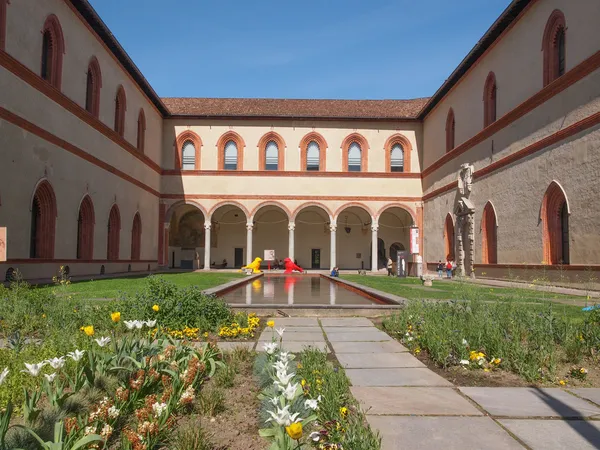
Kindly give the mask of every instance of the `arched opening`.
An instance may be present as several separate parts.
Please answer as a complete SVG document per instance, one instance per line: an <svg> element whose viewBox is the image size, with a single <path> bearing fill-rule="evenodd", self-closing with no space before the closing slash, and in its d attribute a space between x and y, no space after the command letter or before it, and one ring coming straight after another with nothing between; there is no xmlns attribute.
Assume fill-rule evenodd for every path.
<svg viewBox="0 0 600 450"><path fill-rule="evenodd" d="M141 218L139 212L134 216L131 234L131 260L135 261L139 261L141 258L141 243L142 225Z"/></svg>
<svg viewBox="0 0 600 450"><path fill-rule="evenodd" d="M347 172L368 172L368 152L369 148L367 140L360 133L352 133L343 140L341 148L342 148L342 171Z"/></svg>
<svg viewBox="0 0 600 450"><path fill-rule="evenodd" d="M395 242L397 243L394 243L390 246L389 255L392 260L392 261L396 262L397 260L398 253L406 251L406 250L405 246L401 243Z"/></svg>
<svg viewBox="0 0 600 450"><path fill-rule="evenodd" d="M570 213L565 193L560 186L556 182L552 182L545 193L542 205L543 239L544 262L551 265L558 264L570 264L569 225L569 215Z"/></svg>
<svg viewBox="0 0 600 450"><path fill-rule="evenodd" d="M455 148L455 131L456 127L455 122L455 117L452 107L448 112L446 124L446 152L449 152Z"/></svg>
<svg viewBox="0 0 600 450"><path fill-rule="evenodd" d="M444 239L445 255L445 259L449 261L455 261L455 233L454 224L451 213L448 213L445 220L444 231Z"/></svg>
<svg viewBox="0 0 600 450"><path fill-rule="evenodd" d="M121 227L120 218L120 214L118 206L115 204L111 209L109 214L107 236L107 260L111 261L115 261L119 260L120 254L120 231Z"/></svg>
<svg viewBox="0 0 600 450"><path fill-rule="evenodd" d="M196 149L193 142L190 139L184 142L182 149L182 170L194 170L196 167Z"/></svg>
<svg viewBox="0 0 600 450"><path fill-rule="evenodd" d="M213 211L211 218L212 222L211 239L214 245L211 251L211 267L213 262L215 268L240 268L245 265L248 256L252 257L254 255L247 255L247 219L246 215L239 206L228 204L219 207Z"/></svg>
<svg viewBox="0 0 600 450"><path fill-rule="evenodd" d="M171 214L169 225L169 250L168 254L169 266L174 268L189 269L198 269L203 266L204 262L205 234L206 231L204 227L206 219L205 215L200 209L193 205L189 204L180 204ZM213 232L210 237L213 239Z"/></svg>
<svg viewBox="0 0 600 450"><path fill-rule="evenodd" d="M78 218L77 245L76 255L77 259L88 260L93 260L94 236L94 232L95 216L93 204L91 199L87 194L82 201L79 210Z"/></svg>
<svg viewBox="0 0 600 450"><path fill-rule="evenodd" d="M88 66L86 86L86 102L85 109L96 117L99 117L100 94L101 84L102 86L100 66L97 60L94 56Z"/></svg>
<svg viewBox="0 0 600 450"><path fill-rule="evenodd" d="M0 50L5 50L6 27L6 22L7 6L8 0L0 0Z"/></svg>
<svg viewBox="0 0 600 450"><path fill-rule="evenodd" d="M564 14L559 10L554 10L550 16L544 32L542 45L543 57L543 76L544 86L549 84L566 73L566 20Z"/></svg>
<svg viewBox="0 0 600 450"><path fill-rule="evenodd" d="M285 162L285 142L281 136L272 131L263 135L258 144L259 154L259 170L273 171L284 170Z"/></svg>
<svg viewBox="0 0 600 450"><path fill-rule="evenodd" d="M49 182L45 180L39 184L33 197L31 209L30 254L30 258L39 258L52 259L54 256L54 248L57 206L54 192Z"/></svg>
<svg viewBox="0 0 600 450"><path fill-rule="evenodd" d="M202 145L202 141L199 135L190 130L185 130L176 137L175 144L175 161L174 166L176 169L189 170L200 170L200 152Z"/></svg>
<svg viewBox="0 0 600 450"><path fill-rule="evenodd" d="M329 213L321 207L316 205L311 205L303 208L296 215L294 220L295 226L295 233L294 256L300 266L306 269L326 269L330 267L331 242L330 217Z"/></svg>
<svg viewBox="0 0 600 450"><path fill-rule="evenodd" d="M237 145L234 141L230 140L225 144L224 155L224 170L237 170L238 164L238 150Z"/></svg>
<svg viewBox="0 0 600 450"><path fill-rule="evenodd" d="M50 15L46 20L42 32L42 47L41 70L40 74L42 78L58 89L61 89L62 69L63 55L65 51L64 39L61 26L56 15Z"/></svg>
<svg viewBox="0 0 600 450"><path fill-rule="evenodd" d="M372 264L371 251L372 232L371 228L372 222L372 218L371 214L365 207L352 205L341 210L337 215L337 230L336 237L337 243L336 254L337 264L340 269L359 269L366 270L370 269Z"/></svg>
<svg viewBox="0 0 600 450"><path fill-rule="evenodd" d="M228 131L220 137L217 143L218 159L218 166L219 170L243 170L243 158L245 143L241 136L233 131Z"/></svg>
<svg viewBox="0 0 600 450"><path fill-rule="evenodd" d="M300 142L301 160L301 170L310 171L326 171L326 157L327 143L322 135L313 131L304 136Z"/></svg>
<svg viewBox="0 0 600 450"><path fill-rule="evenodd" d="M125 131L125 123L126 101L126 97L125 92L122 86L119 86L116 94L115 101L114 127L114 130L123 138Z"/></svg>
<svg viewBox="0 0 600 450"><path fill-rule="evenodd" d="M263 259L263 265L267 265L268 261L264 261L264 250L275 250L275 258L281 262L285 258L289 257L289 231L288 227L289 221L289 217L288 212L281 207L273 204L267 204L258 208L253 215L253 249L255 256Z"/></svg>
<svg viewBox="0 0 600 450"><path fill-rule="evenodd" d="M141 108L138 116L137 131L137 149L143 154L145 147L145 138L146 122L145 115L143 110Z"/></svg>
<svg viewBox="0 0 600 450"><path fill-rule="evenodd" d="M497 88L495 74L492 72L490 72L486 80L484 88L484 127L488 126L495 122L497 117L497 104L496 100L497 92Z"/></svg>
<svg viewBox="0 0 600 450"><path fill-rule="evenodd" d="M388 258L391 258L394 263L398 262L396 261L398 251L405 251L404 257L408 261L413 261L410 257L410 252L405 249L410 249L410 230L414 223L413 219L409 211L399 206L390 206L382 211L379 217L378 223L379 227L378 233L378 237L383 240L383 248L379 248L378 257L378 264L380 268L386 267ZM388 254L386 250L389 245L390 250ZM392 247L396 251L392 255Z"/></svg>
<svg viewBox="0 0 600 450"><path fill-rule="evenodd" d="M481 227L482 233L482 264L497 264L497 224L495 211L491 203L489 201L484 208Z"/></svg>

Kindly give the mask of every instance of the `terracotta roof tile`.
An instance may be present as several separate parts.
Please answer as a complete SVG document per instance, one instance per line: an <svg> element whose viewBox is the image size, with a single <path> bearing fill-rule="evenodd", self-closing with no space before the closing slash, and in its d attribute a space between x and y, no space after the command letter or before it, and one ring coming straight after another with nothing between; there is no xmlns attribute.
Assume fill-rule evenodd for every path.
<svg viewBox="0 0 600 450"><path fill-rule="evenodd" d="M167 107L172 115L186 115L204 117L259 117L353 119L415 119L429 99L423 98L408 100L345 100L261 99L237 98L162 98L163 102Z"/></svg>

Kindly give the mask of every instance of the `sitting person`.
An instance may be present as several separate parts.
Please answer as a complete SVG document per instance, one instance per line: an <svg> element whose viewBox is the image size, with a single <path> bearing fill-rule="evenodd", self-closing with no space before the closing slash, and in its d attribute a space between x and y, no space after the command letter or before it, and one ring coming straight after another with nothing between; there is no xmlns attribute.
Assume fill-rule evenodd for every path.
<svg viewBox="0 0 600 450"><path fill-rule="evenodd" d="M338 267L334 267L331 272L330 276L333 277L339 277L339 269Z"/></svg>

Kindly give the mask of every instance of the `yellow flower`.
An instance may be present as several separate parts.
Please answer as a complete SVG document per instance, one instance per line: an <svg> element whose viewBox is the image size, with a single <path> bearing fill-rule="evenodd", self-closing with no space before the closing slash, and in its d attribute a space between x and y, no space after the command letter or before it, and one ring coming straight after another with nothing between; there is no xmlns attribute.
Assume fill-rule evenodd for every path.
<svg viewBox="0 0 600 450"><path fill-rule="evenodd" d="M501 358L495 358L493 361L494 364L499 365L501 362L502 361Z"/></svg>
<svg viewBox="0 0 600 450"><path fill-rule="evenodd" d="M271 320L267 322L267 326L271 328L273 328L275 326L275 322L272 320Z"/></svg>
<svg viewBox="0 0 600 450"><path fill-rule="evenodd" d="M159 305L156 304L152 306L152 310L156 312L158 312L160 309Z"/></svg>
<svg viewBox="0 0 600 450"><path fill-rule="evenodd" d="M302 369L302 367L303 367L301 363L297 363L297 367L298 369Z"/></svg>
<svg viewBox="0 0 600 450"><path fill-rule="evenodd" d="M307 380L303 379L301 381L301 385L303 388L306 384L306 381Z"/></svg>
<svg viewBox="0 0 600 450"><path fill-rule="evenodd" d="M414 351L415 354L419 354L421 351L421 349L420 348L416 348Z"/></svg>
<svg viewBox="0 0 600 450"><path fill-rule="evenodd" d="M118 323L121 319L121 313L119 312L115 312L111 313L111 319L114 323Z"/></svg>
<svg viewBox="0 0 600 450"><path fill-rule="evenodd" d="M44 318L46 318L46 314L42 314L42 318L46 319Z"/></svg>
<svg viewBox="0 0 600 450"><path fill-rule="evenodd" d="M287 433L290 437L291 438L295 440L299 440L302 436L302 424L299 422L295 422L297 423L293 423L289 426L285 427Z"/></svg>
<svg viewBox="0 0 600 450"><path fill-rule="evenodd" d="M559 379L559 383L561 386L565 386L567 384L566 381L561 379L560 381Z"/></svg>
<svg viewBox="0 0 600 450"><path fill-rule="evenodd" d="M348 414L348 409L345 407L341 407L340 409L340 413L342 417L342 418L346 418Z"/></svg>
<svg viewBox="0 0 600 450"><path fill-rule="evenodd" d="M208 338L209 334L208 332L204 332L204 337L207 338Z"/></svg>
<svg viewBox="0 0 600 450"><path fill-rule="evenodd" d="M484 372L489 372L490 371L487 367L486 369L485 367Z"/></svg>
<svg viewBox="0 0 600 450"><path fill-rule="evenodd" d="M93 336L94 334L94 327L91 325L87 326L82 327L82 331L88 336Z"/></svg>

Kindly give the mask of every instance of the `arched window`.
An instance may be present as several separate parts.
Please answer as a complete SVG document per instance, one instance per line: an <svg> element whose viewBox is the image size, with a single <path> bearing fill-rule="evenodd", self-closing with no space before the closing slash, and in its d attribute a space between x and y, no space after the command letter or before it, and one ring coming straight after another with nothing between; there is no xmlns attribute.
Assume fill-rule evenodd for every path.
<svg viewBox="0 0 600 450"><path fill-rule="evenodd" d="M312 141L307 145L306 168L307 171L319 171L320 167L320 149L319 145L316 141Z"/></svg>
<svg viewBox="0 0 600 450"><path fill-rule="evenodd" d="M545 193L542 205L541 213L543 225L543 240L544 262L551 265L558 264L570 264L569 225L569 215L570 213L565 193L562 188L556 182L552 182Z"/></svg>
<svg viewBox="0 0 600 450"><path fill-rule="evenodd" d="M53 190L49 182L45 180L38 185L33 198L31 207L30 258L39 258L52 259L54 256L54 248L57 207L55 195Z"/></svg>
<svg viewBox="0 0 600 450"><path fill-rule="evenodd" d="M445 222L444 231L445 256L447 260L451 261L455 260L454 246L455 238L454 223L451 214L447 214Z"/></svg>
<svg viewBox="0 0 600 450"><path fill-rule="evenodd" d="M108 228L107 251L107 260L111 261L115 261L119 259L120 239L120 216L119 209L117 205L113 205L109 213Z"/></svg>
<svg viewBox="0 0 600 450"><path fill-rule="evenodd" d="M96 117L99 117L100 89L102 84L101 79L101 71L97 59L93 57L88 66L86 88L86 100L85 109Z"/></svg>
<svg viewBox="0 0 600 450"><path fill-rule="evenodd" d="M484 127L488 126L495 122L497 118L497 104L496 100L497 92L497 88L495 76L494 72L490 72L486 80L484 88Z"/></svg>
<svg viewBox="0 0 600 450"><path fill-rule="evenodd" d="M493 206L489 201L484 208L481 227L482 233L482 264L497 264L497 224L495 211Z"/></svg>
<svg viewBox="0 0 600 450"><path fill-rule="evenodd" d="M362 153L360 145L356 142L352 142L349 147L347 156L348 164L348 171L353 172L360 172L362 164Z"/></svg>
<svg viewBox="0 0 600 450"><path fill-rule="evenodd" d="M404 172L404 150L400 143L396 143L398 144L394 144L391 150L390 161L390 172Z"/></svg>
<svg viewBox="0 0 600 450"><path fill-rule="evenodd" d="M452 107L448 113L447 117L446 126L446 152L449 152L455 148L455 118L454 113Z"/></svg>
<svg viewBox="0 0 600 450"><path fill-rule="evenodd" d="M123 138L125 131L125 123L126 101L126 97L125 92L122 86L119 86L115 99L115 109L114 126L114 130Z"/></svg>
<svg viewBox="0 0 600 450"><path fill-rule="evenodd" d="M268 171L274 171L278 170L278 163L279 149L276 142L270 140L265 147L265 165L264 169Z"/></svg>
<svg viewBox="0 0 600 450"><path fill-rule="evenodd" d="M144 152L145 142L145 136L146 124L145 115L143 110L141 108L138 116L137 131L137 149L142 153Z"/></svg>
<svg viewBox="0 0 600 450"><path fill-rule="evenodd" d="M237 170L238 162L238 150L237 146L235 142L230 140L225 144L224 155L224 170Z"/></svg>
<svg viewBox="0 0 600 450"><path fill-rule="evenodd" d="M194 170L196 166L196 150L194 145L190 139L183 144L182 153L182 170Z"/></svg>
<svg viewBox="0 0 600 450"><path fill-rule="evenodd" d="M559 10L554 10L547 23L544 33L542 46L544 67L543 70L544 86L549 84L564 74L566 70L566 22L564 14Z"/></svg>
<svg viewBox="0 0 600 450"><path fill-rule="evenodd" d="M7 7L8 0L0 0L0 50L5 50L6 25Z"/></svg>
<svg viewBox="0 0 600 450"><path fill-rule="evenodd" d="M136 261L140 260L141 246L141 237L142 227L141 220L139 212L135 214L131 234L131 260Z"/></svg>
<svg viewBox="0 0 600 450"><path fill-rule="evenodd" d="M42 50L41 69L40 76L59 90L61 87L63 55L65 51L64 40L62 30L58 18L54 15L50 15L46 20L42 32Z"/></svg>
<svg viewBox="0 0 600 450"><path fill-rule="evenodd" d="M94 232L95 217L93 204L90 197L86 195L82 201L79 210L78 219L77 242L76 259L93 260Z"/></svg>

